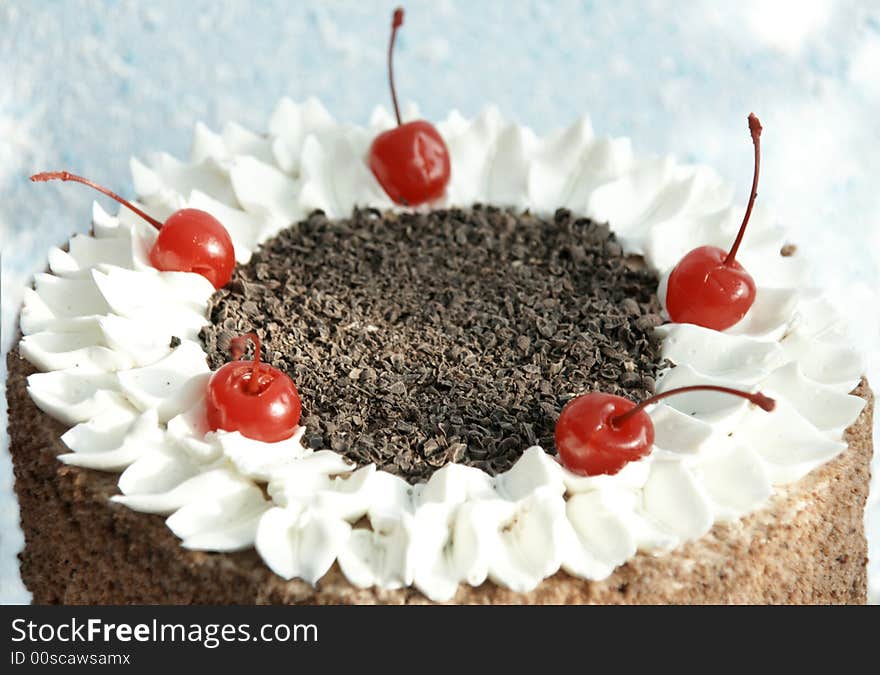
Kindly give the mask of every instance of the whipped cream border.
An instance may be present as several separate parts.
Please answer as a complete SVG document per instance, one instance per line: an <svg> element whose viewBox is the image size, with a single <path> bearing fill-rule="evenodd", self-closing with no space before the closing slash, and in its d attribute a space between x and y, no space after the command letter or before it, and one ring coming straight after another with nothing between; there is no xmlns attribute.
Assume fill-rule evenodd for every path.
<svg viewBox="0 0 880 675"><path fill-rule="evenodd" d="M675 364L658 378L658 391L699 382L762 390L779 400L776 411L767 414L739 399L708 393L673 397L649 410L657 431L654 451L612 476L584 477L571 473L539 447L528 447L512 469L494 477L474 468L451 463L417 486L371 465L356 467L335 452L307 450L297 436L278 443L263 443L204 426L204 389L210 373L197 333L205 323L212 286L198 274L155 271L146 259L156 231L124 208L113 217L94 204L92 236L74 235L67 250L51 248L48 273L37 275L22 304L20 353L41 371L28 379L28 393L42 410L71 427L61 438L71 451L58 457L67 464L119 473L117 501L139 512L161 514L186 549L231 551L254 547L275 574L316 584L336 561L352 585L388 589L414 586L435 602L452 600L461 582L476 586L487 580L524 593L561 569L584 579L602 580L639 551L658 554L705 535L715 522L735 520L763 506L778 486L795 481L847 448L842 436L866 403L851 394L863 371L860 356L848 347L839 316L818 292L803 289L808 278L801 260L779 256L786 234L759 203L738 257L759 286L756 303L740 323L723 333L671 322L660 327L663 356ZM709 168L677 164L673 158L636 158L627 138L596 137L587 118L544 138L510 122L491 106L471 121L454 111L437 127L451 150L452 176L445 197L434 207L469 206L478 202L525 208L547 216L560 207L611 225L626 252L640 255L661 275L661 299L669 271L683 254L697 245L727 246L734 237L743 209L731 204L731 189ZM266 136L229 123L219 134L198 123L189 162L158 153L146 164L132 158L131 169L140 204L159 219L184 206L210 211L230 230L238 262L245 263L260 243L319 208L331 218L347 217L355 206L394 209L363 160L373 136L395 124L391 114L378 107L366 128L335 121L315 98L299 104L283 98L271 117ZM409 105L405 119L419 116Z"/></svg>

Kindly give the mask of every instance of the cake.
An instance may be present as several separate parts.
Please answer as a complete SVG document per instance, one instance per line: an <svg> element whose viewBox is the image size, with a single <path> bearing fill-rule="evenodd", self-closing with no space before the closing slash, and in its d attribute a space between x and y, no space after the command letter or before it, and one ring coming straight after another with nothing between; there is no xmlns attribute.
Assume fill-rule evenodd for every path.
<svg viewBox="0 0 880 675"><path fill-rule="evenodd" d="M507 121L492 107L471 121L453 112L438 128L449 149L452 176L441 198L415 209L392 203L364 159L373 138L395 121L379 109L366 129L335 121L315 99L300 104L284 99L261 136L232 124L219 134L198 125L189 163L161 154L148 166L132 159L135 188L145 212L162 219L183 206L210 212L229 230L237 263L231 280L218 290L200 274L155 270L149 256L157 231L125 208L115 217L94 205L92 234L50 251L49 268L26 293L21 315L21 340L8 354L9 431L23 528L22 576L37 603L813 603L866 601L866 548L862 521L869 480L872 399L859 358L848 346L834 307L804 288L805 266L779 226L757 209L739 256L758 284L755 303L742 320L724 331L668 321L662 301L669 272L685 252L702 244L730 245L742 213L715 172L662 158L636 158L627 140L595 137L586 118L546 139ZM556 459L552 428L567 400L595 389L640 400L652 392L700 383L764 391L778 402L772 414L718 393L669 397L650 411L657 437L650 453L611 475L581 476ZM263 360L292 376L302 397L302 419L295 436L272 444L205 425L205 390L211 373L229 360L230 338L253 330L260 336Z"/></svg>

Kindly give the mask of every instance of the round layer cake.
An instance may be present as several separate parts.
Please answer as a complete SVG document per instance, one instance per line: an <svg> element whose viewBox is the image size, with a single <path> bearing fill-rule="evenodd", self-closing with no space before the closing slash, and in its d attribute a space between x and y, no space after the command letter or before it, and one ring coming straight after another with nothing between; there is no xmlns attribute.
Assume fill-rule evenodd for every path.
<svg viewBox="0 0 880 675"><path fill-rule="evenodd" d="M739 257L758 282L757 302L741 322L723 332L663 321L664 279L683 253L701 244L729 245L741 216L723 183L708 169L676 165L671 159L635 159L626 140L595 138L587 120L544 139L490 111L471 121L454 114L438 126L451 151L452 177L443 200L421 210L399 209L386 198L363 160L371 138L393 122L380 112L366 129L336 123L314 100L301 105L284 100L263 137L232 125L219 135L199 126L190 163L159 155L150 167L132 161L136 189L146 210L161 219L183 205L210 211L226 225L239 263L231 282L218 292L200 275L155 271L146 256L156 231L125 210L114 219L95 206L93 234L50 252L50 272L37 277L21 312L22 341L9 355L10 435L26 543L21 573L37 602L290 602L859 602L865 599L865 545L862 522L870 456L870 393L833 312L821 298L801 291L805 268L769 217L757 211ZM611 476L574 475L556 460L552 429L564 403L589 390L634 397L697 382L763 390L778 400L772 414L717 394L682 395L650 409L657 436L651 453ZM211 371L226 362L230 338L254 329L266 343L262 358L292 375L304 400L301 427L292 439L270 444L206 427L203 393Z"/></svg>

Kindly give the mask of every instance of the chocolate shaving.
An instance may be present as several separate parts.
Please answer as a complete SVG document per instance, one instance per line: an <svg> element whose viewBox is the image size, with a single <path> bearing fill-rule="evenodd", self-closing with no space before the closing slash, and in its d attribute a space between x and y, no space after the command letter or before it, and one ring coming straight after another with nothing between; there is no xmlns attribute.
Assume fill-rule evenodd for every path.
<svg viewBox="0 0 880 675"><path fill-rule="evenodd" d="M265 346L265 359L294 378L303 401L304 444L314 449L333 449L360 464L371 463L416 483L449 462L461 462L495 474L509 469L527 447L537 444L552 452L554 424L562 407L574 396L594 389L638 399L651 394L659 363L659 342L652 329L661 323L656 276L636 259L626 258L608 227L560 210L551 220L478 205L469 210L449 209L426 213L382 214L373 209L356 210L350 219L332 222L319 211L265 243L245 266L238 266L230 283L213 296L210 309L211 324L200 333L214 370L227 361L229 340L236 335L256 329Z"/></svg>

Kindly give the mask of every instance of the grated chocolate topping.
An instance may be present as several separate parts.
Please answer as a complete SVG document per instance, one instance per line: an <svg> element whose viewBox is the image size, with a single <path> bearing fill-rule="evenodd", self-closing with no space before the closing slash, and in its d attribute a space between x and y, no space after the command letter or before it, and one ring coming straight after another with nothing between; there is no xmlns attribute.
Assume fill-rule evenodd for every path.
<svg viewBox="0 0 880 675"><path fill-rule="evenodd" d="M255 329L264 343L264 359L295 379L303 404L304 444L314 449L332 449L360 464L373 463L412 482L427 479L438 467L456 461L495 474L508 470L527 447L537 444L554 452L553 429L562 406L579 393L597 390L638 399L651 395L660 361L659 340L652 329L661 323L656 277L638 258L626 257L609 228L560 209L551 220L478 204L471 209L394 214L364 208L345 220L331 220L319 211L267 241L211 300L209 325L200 333L214 370L227 361L230 338Z"/></svg>

